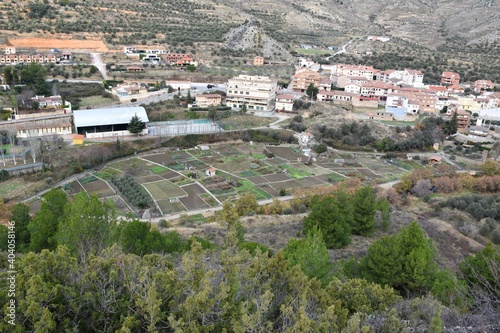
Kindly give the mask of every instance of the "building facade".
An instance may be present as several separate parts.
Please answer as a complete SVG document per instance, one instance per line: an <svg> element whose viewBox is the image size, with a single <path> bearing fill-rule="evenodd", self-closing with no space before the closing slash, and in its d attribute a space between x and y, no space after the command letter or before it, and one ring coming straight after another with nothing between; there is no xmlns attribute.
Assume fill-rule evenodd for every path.
<svg viewBox="0 0 500 333"><path fill-rule="evenodd" d="M256 112L272 112L275 108L275 101L277 86L277 81L265 76L258 76L240 75L228 80L227 87L227 91L226 104L235 110L241 110L246 103L247 111L251 113Z"/></svg>
<svg viewBox="0 0 500 333"><path fill-rule="evenodd" d="M221 105L222 99L221 95L217 94L203 94L199 95L196 95L195 99L196 101L196 106L206 108L204 107L216 106Z"/></svg>
<svg viewBox="0 0 500 333"><path fill-rule="evenodd" d="M309 68L303 68L298 70L292 78L292 90L298 92L305 92L308 88L311 83L316 87L319 87L320 83L320 75L318 72L314 71Z"/></svg>

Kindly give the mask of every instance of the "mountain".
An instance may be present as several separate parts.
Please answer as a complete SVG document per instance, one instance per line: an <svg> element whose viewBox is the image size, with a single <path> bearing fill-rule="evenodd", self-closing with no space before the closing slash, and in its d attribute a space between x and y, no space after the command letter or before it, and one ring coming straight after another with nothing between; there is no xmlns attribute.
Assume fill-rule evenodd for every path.
<svg viewBox="0 0 500 333"><path fill-rule="evenodd" d="M88 0L55 0L48 3L28 3L24 2L0 3L0 28L7 34L24 33L49 35L59 33L86 33L102 35L109 44L124 44L141 41L167 43L176 46L188 46L202 42L224 42L224 36L232 30L252 22L263 30L267 36L285 45L306 43L325 46L334 45L356 36L360 37L369 34L385 35L413 42L433 49L453 39L468 43L497 40L500 32L500 2L491 0L306 0L300 2L289 0L256 0L252 1L234 0L108 0L104 1Z"/></svg>

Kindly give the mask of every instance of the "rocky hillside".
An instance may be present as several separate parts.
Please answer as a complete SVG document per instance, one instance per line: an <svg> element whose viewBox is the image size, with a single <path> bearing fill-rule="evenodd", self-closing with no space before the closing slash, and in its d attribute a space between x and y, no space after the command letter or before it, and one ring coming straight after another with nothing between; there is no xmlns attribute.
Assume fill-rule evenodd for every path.
<svg viewBox="0 0 500 333"><path fill-rule="evenodd" d="M226 42L226 46L241 48L241 41L234 40L234 33L246 29L249 47L259 47L262 53L270 55L281 47L305 43L325 46L336 45L355 36L363 37L369 34L386 35L412 41L424 46L434 48L454 38L463 38L460 42L472 43L497 40L500 29L500 2L491 0L311 0L298 1L288 0L256 0L252 1L232 0L163 0L159 1L145 0L100 0L53 0L46 3L36 3L24 1L0 3L0 28L6 34L27 33L41 35L66 32L80 34L84 32L101 35L110 44L125 44L134 42L163 43L179 47L194 47L196 43L217 42ZM257 31L260 40L253 40ZM248 31L253 26L256 31ZM280 42L278 47L273 40Z"/></svg>

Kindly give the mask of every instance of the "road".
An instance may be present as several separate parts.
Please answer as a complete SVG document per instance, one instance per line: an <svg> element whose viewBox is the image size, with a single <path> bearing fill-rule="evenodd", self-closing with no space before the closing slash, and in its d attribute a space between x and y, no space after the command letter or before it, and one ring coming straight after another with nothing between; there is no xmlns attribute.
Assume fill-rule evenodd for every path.
<svg viewBox="0 0 500 333"><path fill-rule="evenodd" d="M99 53L90 53L92 60L92 64L97 67L101 74L104 80L106 80L107 79L107 75L106 64L103 62L101 57Z"/></svg>
<svg viewBox="0 0 500 333"><path fill-rule="evenodd" d="M325 58L325 60L328 60L333 57L340 54L346 53L346 49L352 42L352 40L351 40L346 43L346 44L341 47L341 49L330 56Z"/></svg>

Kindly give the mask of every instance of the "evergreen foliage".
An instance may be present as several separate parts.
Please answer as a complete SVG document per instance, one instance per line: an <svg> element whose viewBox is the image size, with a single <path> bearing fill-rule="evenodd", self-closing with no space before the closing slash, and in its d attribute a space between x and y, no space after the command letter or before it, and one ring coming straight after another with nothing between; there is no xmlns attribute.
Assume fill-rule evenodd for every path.
<svg viewBox="0 0 500 333"><path fill-rule="evenodd" d="M353 200L353 215L352 232L355 234L367 237L368 236L372 236L375 230L376 225L375 222L375 209L376 197L373 188L370 186L366 186L359 189L355 194Z"/></svg>
<svg viewBox="0 0 500 333"><path fill-rule="evenodd" d="M311 204L311 211L308 216L304 219L304 231L306 234L311 231L316 227L320 229L323 235L326 246L331 249L343 247L350 244L351 240L350 236L351 232L350 225L350 208L351 206L349 202L345 202L340 206L339 201L332 197L319 198L315 197Z"/></svg>
<svg viewBox="0 0 500 333"><path fill-rule="evenodd" d="M129 123L127 128L130 133L137 134L142 132L142 131L145 127L145 123L141 121L140 117L136 116L138 115L136 113L131 119Z"/></svg>

